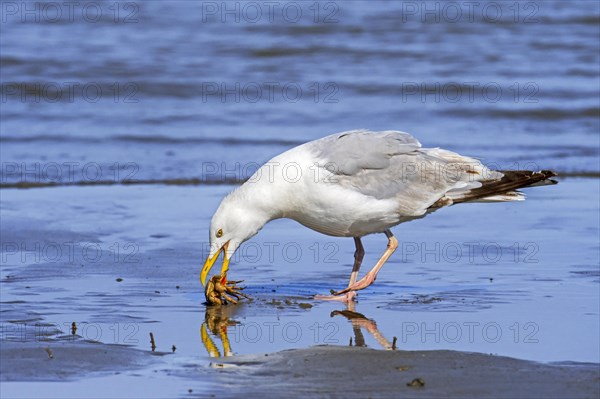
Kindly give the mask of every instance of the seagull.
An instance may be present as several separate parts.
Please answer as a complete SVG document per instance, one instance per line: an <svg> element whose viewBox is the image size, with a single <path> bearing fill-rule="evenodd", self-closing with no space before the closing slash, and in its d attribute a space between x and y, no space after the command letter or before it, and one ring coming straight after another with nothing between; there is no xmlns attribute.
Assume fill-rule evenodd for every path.
<svg viewBox="0 0 600 399"><path fill-rule="evenodd" d="M353 267L347 287L329 295L317 295L316 298L349 302L354 300L357 292L370 286L385 263L398 247L398 241L390 229L396 225L424 217L442 208L461 203L521 201L526 197L516 189L540 185L557 184L551 178L558 174L548 170L535 171L521 170L506 171L489 169L477 159L439 148L423 148L418 140L408 133L400 131L384 131L354 130L330 135L298 146L276 156L259 168L248 180L225 197L212 218L210 226L210 250L200 276L203 287L210 271L222 251L224 257L221 272L221 284L227 285L226 276L231 258L240 245L255 235L270 221L281 218L289 218L317 232L336 237L353 237L356 248ZM358 274L365 253L361 240L362 236L381 232L388 238L387 246L379 260L366 275L359 280Z"/></svg>

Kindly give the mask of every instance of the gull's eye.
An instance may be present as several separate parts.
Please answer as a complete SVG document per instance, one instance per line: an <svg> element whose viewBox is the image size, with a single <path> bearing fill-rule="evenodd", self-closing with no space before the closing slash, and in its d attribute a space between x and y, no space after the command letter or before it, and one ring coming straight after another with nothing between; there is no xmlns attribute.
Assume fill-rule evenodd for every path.
<svg viewBox="0 0 600 399"><path fill-rule="evenodd" d="M216 233L216 237L218 238L222 237L223 233L222 229L219 229Z"/></svg>

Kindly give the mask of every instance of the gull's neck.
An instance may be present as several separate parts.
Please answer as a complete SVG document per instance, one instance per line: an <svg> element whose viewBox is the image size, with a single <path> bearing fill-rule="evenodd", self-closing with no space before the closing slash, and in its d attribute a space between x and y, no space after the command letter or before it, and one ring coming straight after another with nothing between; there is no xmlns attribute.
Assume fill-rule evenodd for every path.
<svg viewBox="0 0 600 399"><path fill-rule="evenodd" d="M272 159L256 171L246 182L231 193L227 199L235 203L235 207L245 214L245 219L249 219L252 224L259 229L271 220L290 216L298 206L298 200L304 197L300 193L304 185L302 180L289 180L285 178L286 174L284 169L289 159L297 159L299 163L308 156L303 151L304 146L300 146L287 151Z"/></svg>
<svg viewBox="0 0 600 399"><path fill-rule="evenodd" d="M249 180L230 194L227 199L235 203L235 206L247 213L247 217L253 220L255 224L260 224L260 227L272 220L283 217L284 213L282 193L277 190L277 186L265 180L253 181Z"/></svg>

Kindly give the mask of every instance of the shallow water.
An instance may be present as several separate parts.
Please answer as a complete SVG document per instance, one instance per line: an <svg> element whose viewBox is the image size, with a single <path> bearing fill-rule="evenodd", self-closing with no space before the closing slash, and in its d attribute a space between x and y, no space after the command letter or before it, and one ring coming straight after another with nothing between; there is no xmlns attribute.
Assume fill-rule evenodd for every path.
<svg viewBox="0 0 600 399"><path fill-rule="evenodd" d="M439 3L328 2L320 4L317 23L309 3L298 3L304 18L293 24L288 14L250 23L245 13L221 23L219 3L149 2L99 3L105 17L93 24L76 12L73 20L49 21L40 10L40 20L21 22L21 10L3 9L1 32L2 99L0 128L2 244L0 253L1 341L58 347L66 340L88 340L129 346L133 358L148 356L152 331L160 356L151 356L151 366L121 369L115 364L115 374L83 371L59 387L41 374L36 382L2 382L2 397L40 395L66 397L92 391L99 397L121 394L162 397L209 391L212 381L205 372L219 364L211 355L264 353L319 344L391 347L409 350L447 349L495 354L545 362L563 361L600 362L599 326L599 109L600 6L595 2L481 3L487 9L453 22L449 9L420 22L423 12ZM221 310L206 309L197 275L206 255L207 225L221 198L262 163L287 148L332 132L360 128L404 130L415 134L426 147L440 146L478 157L498 168L556 169L564 177L557 186L531 189L524 204L462 204L393 229L401 244L372 287L361 293L355 308L311 299L346 285L354 250L352 240L321 236L291 221L275 220L242 248L232 263L231 278L243 279L253 300ZM384 236L366 236L364 270L374 263L385 246ZM100 183L110 187L67 187L63 185ZM17 190L18 185L64 186ZM268 87L287 87L291 92L275 90L270 98ZM501 7L503 18L493 17L494 5ZM138 385L150 376L156 379L152 385ZM124 181L151 184L113 186ZM69 336L73 321L77 326L77 336ZM197 380L186 373L198 369Z"/></svg>
<svg viewBox="0 0 600 399"><path fill-rule="evenodd" d="M529 201L516 204L469 204L446 209L425 219L398 227L396 232L401 241L400 249L381 273L376 284L359 295L356 311L375 321L382 334L390 343L395 335L404 349L451 349L488 352L541 361L597 361L598 305L597 235L598 223L586 216L598 211L598 193L589 179L568 179L551 188L530 190ZM214 208L228 187L200 188L142 186L135 191L128 187L110 188L59 188L3 191L3 321L29 319L34 315L66 332L75 320L89 336L103 342L130 344L148 350L148 333L153 331L163 351L175 343L178 355L207 356L198 334L206 312L197 275L206 253L202 226L211 214L197 209L197 198L205 198L205 210ZM353 240L324 237L289 221L274 221L248 243L233 262L230 276L246 280L247 293L256 299L228 310L226 316L241 324L229 327L234 353L256 353L320 343L346 344L352 335L350 325L341 315L330 317L332 311L345 309L342 304L314 301L310 296L344 286L351 267ZM376 260L385 244L384 236L367 236L365 267ZM120 211L98 223L92 224L103 207ZM75 214L67 199L78 194L80 208ZM378 346L372 337L366 336L368 346ZM197 218L181 218L180 214L196 214ZM570 346L559 345L569 336ZM493 331L503 335L495 342ZM480 330L488 323L486 335ZM572 191L583 195L572 198Z"/></svg>

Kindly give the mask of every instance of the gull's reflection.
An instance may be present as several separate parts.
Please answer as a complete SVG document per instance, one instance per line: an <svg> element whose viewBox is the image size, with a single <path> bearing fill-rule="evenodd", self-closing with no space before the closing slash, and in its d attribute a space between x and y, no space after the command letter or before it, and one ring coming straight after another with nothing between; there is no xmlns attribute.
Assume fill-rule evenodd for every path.
<svg viewBox="0 0 600 399"><path fill-rule="evenodd" d="M351 322L354 334L354 346L366 346L364 337L361 328L363 328L374 337L377 342L386 350L395 350L395 340L391 343L387 340L379 330L374 320L368 318L363 314L356 312L356 303L350 301L347 305L346 310L338 311L338 310L331 312L331 317L338 315L344 316L346 318Z"/></svg>
<svg viewBox="0 0 600 399"><path fill-rule="evenodd" d="M211 337L209 331L213 336L217 337L221 340L223 348L223 356L227 357L233 355L227 333L228 326L229 327L240 323L229 318L233 315L237 307L235 306L209 306L206 308L205 319L201 327L201 339L210 357L221 357L221 354L217 346Z"/></svg>
<svg viewBox="0 0 600 399"><path fill-rule="evenodd" d="M232 320L239 306L208 306L206 309L205 318L200 330L202 342L210 357L232 356L233 353L228 336L228 327L240 325L240 322ZM354 346L366 346L363 330L365 330L386 350L395 350L395 338L391 344L383 335L379 330L375 321L356 311L356 303L352 302L347 304L345 310L334 310L329 316L334 317L339 315L344 317L349 320L352 326L354 334ZM222 355L213 337L221 341L223 351Z"/></svg>

